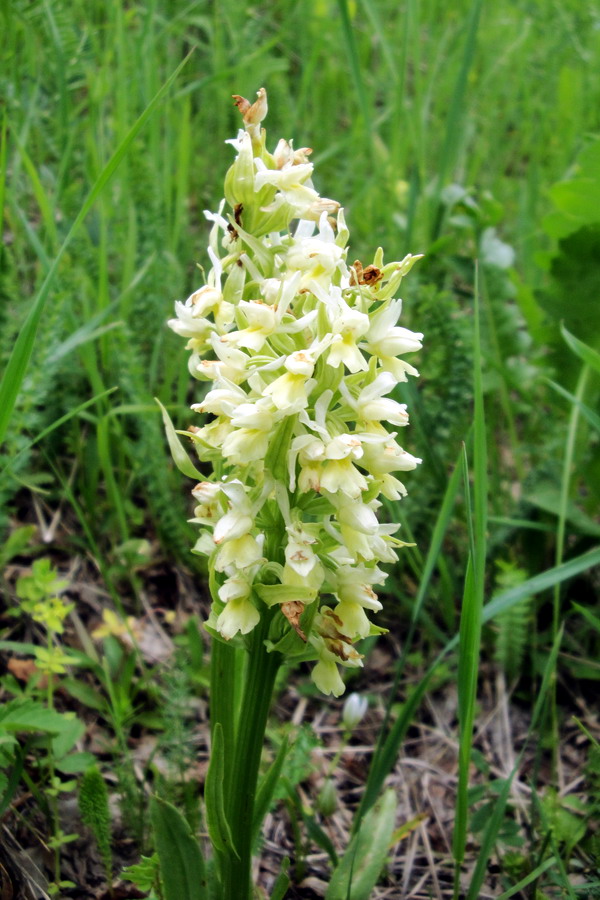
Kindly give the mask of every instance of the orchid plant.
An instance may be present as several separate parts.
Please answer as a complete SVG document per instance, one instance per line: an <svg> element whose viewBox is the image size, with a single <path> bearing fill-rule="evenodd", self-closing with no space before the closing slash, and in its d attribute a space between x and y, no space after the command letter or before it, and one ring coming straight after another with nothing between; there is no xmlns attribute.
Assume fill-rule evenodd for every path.
<svg viewBox="0 0 600 900"><path fill-rule="evenodd" d="M369 265L347 262L348 229L339 202L319 196L312 182L311 150L283 140L269 153L262 123L267 113L267 94L262 88L255 103L234 96L245 126L230 143L237 155L225 178L225 196L217 212L204 213L212 225L208 253L212 266L203 285L184 302L177 302L171 328L187 340L190 374L209 388L191 408L202 418L185 433L205 468L201 474L186 461L181 469L202 479L192 490L200 535L193 551L208 558L212 607L206 627L213 637L211 715L214 778L207 790L207 824L216 853L223 897L249 897L254 801L263 737L276 673L281 665L313 660L312 677L319 691L339 697L345 690L341 670L364 665L356 641L383 631L368 617L382 608L374 588L386 580L381 563L394 563L403 542L396 535L398 524L379 521L380 497L397 502L407 492L396 474L414 469L420 461L404 449L397 435L408 423L407 407L390 397L398 382L419 374L403 357L420 349L422 336L397 324L403 302L394 295L419 256L386 263L380 248ZM168 419L168 435L177 458L182 452Z"/></svg>

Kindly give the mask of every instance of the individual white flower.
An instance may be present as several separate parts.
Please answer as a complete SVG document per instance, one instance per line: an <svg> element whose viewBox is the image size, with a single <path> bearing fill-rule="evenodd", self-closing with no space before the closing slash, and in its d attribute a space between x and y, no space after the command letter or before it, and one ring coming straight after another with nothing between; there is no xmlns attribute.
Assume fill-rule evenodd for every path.
<svg viewBox="0 0 600 900"><path fill-rule="evenodd" d="M326 213L322 213L319 225L319 235L314 237L301 238L290 245L286 257L286 265L290 271L297 270L303 272L300 286L310 288L312 281L328 286L332 275L343 263L345 254L343 249L336 244L333 230L327 221Z"/></svg>
<svg viewBox="0 0 600 900"><path fill-rule="evenodd" d="M370 567L360 566L344 566L339 567L336 571L336 587L335 592L341 601L346 602L357 603L364 608L374 611L378 611L383 607L370 585L382 583L387 576L376 566Z"/></svg>
<svg viewBox="0 0 600 900"><path fill-rule="evenodd" d="M209 380L233 383L239 386L248 376L247 365L249 358L247 354L237 348L229 347L223 343L218 335L212 333L208 338L217 359L201 359L199 353L193 353L189 365L190 371L193 376L203 380Z"/></svg>
<svg viewBox="0 0 600 900"><path fill-rule="evenodd" d="M168 320L168 325L174 332L183 337L194 338L199 341L202 347L207 340L209 335L215 330L215 324L205 317L194 316L194 311L191 304L183 303L176 301L175 306L176 318Z"/></svg>
<svg viewBox="0 0 600 900"><path fill-rule="evenodd" d="M335 608L335 613L340 621L340 631L349 638L364 638L368 636L370 632L371 625L361 605L357 603L346 601L340 601Z"/></svg>
<svg viewBox="0 0 600 900"><path fill-rule="evenodd" d="M300 586L308 588L314 591L315 599L318 592L321 588L325 579L325 569L317 559L314 565L310 568L306 574L300 574L297 568L287 563L284 565L281 577L281 583L285 585Z"/></svg>
<svg viewBox="0 0 600 900"><path fill-rule="evenodd" d="M353 405L359 420L366 421L385 421L391 425L403 426L408 424L408 415L406 411L406 404L401 404L383 395L391 392L398 382L390 372L382 372L368 385L362 389Z"/></svg>
<svg viewBox="0 0 600 900"><path fill-rule="evenodd" d="M345 690L345 685L340 675L338 667L332 658L321 658L313 668L311 674L312 679L319 690L326 695L330 694L336 697L341 696Z"/></svg>
<svg viewBox="0 0 600 900"><path fill-rule="evenodd" d="M313 545L317 544L319 540L304 530L300 522L287 526L288 541L285 550L285 556L287 565L301 576L306 577L318 563L318 558L313 549Z"/></svg>
<svg viewBox="0 0 600 900"><path fill-rule="evenodd" d="M267 339L276 329L278 322L277 311L274 307L260 301L247 301L241 300L238 307L244 314L247 321L247 327L237 331L231 331L224 335L220 340L235 347L247 348L255 352L260 351Z"/></svg>
<svg viewBox="0 0 600 900"><path fill-rule="evenodd" d="M219 519L214 528L213 537L215 544L219 545L224 541L234 540L248 533L254 527L254 511L242 483L237 481L219 485L228 498L230 509L226 514Z"/></svg>
<svg viewBox="0 0 600 900"><path fill-rule="evenodd" d="M231 424L236 428L248 428L270 433L274 425L276 419L273 405L269 398L262 398L254 402L244 402L234 408L231 417Z"/></svg>
<svg viewBox="0 0 600 900"><path fill-rule="evenodd" d="M269 384L262 393L266 396L271 396L274 404L278 409L286 411L290 414L304 408L308 405L308 396L312 384L309 380L314 370L315 364L315 355L310 350L302 351L295 351L286 358L284 365L288 371Z"/></svg>
<svg viewBox="0 0 600 900"><path fill-rule="evenodd" d="M196 485L192 490L192 495L199 505L194 509L195 521L201 524L213 525L216 519L218 519L222 512L221 500L221 490L220 485L205 481Z"/></svg>
<svg viewBox="0 0 600 900"><path fill-rule="evenodd" d="M368 432L375 438L381 437L382 440L367 441L363 436L363 448L364 452L360 465L376 478L380 478L393 471L412 471L422 460L405 451L394 439L394 434L389 434L383 426L377 423L370 423Z"/></svg>
<svg viewBox="0 0 600 900"><path fill-rule="evenodd" d="M392 373L398 381L406 381L406 374L418 375L418 371L404 361L395 358L401 355L421 349L422 345L423 334L413 332L396 324L401 311L402 301L396 299L373 314L366 341L361 345L370 353L376 356L382 361L383 367Z"/></svg>
<svg viewBox="0 0 600 900"><path fill-rule="evenodd" d="M243 466L249 463L255 462L264 458L269 444L270 433L260 428L238 428L230 431L222 443L222 453L230 464Z"/></svg>
<svg viewBox="0 0 600 900"><path fill-rule="evenodd" d="M235 409L241 405L247 398L246 392L242 388L235 384L229 383L224 379L219 379L219 383L224 386L215 388L208 392L202 403L193 404L191 408L198 412L205 413L211 413L218 416L225 415L231 417Z"/></svg>
<svg viewBox="0 0 600 900"><path fill-rule="evenodd" d="M260 541L250 534L246 533L240 537L226 541L219 549L215 558L215 567L216 571L222 572L233 566L238 569L244 569L254 565L262 558L262 541Z"/></svg>
<svg viewBox="0 0 600 900"><path fill-rule="evenodd" d="M327 460L322 466L320 481L321 488L331 493L341 492L354 499L359 498L369 485L366 479L353 464L349 458L338 460ZM301 478L298 484L301 488Z"/></svg>
<svg viewBox="0 0 600 900"><path fill-rule="evenodd" d="M246 634L253 630L260 620L260 615L257 609L249 599L245 598L231 599L220 614L217 620L217 629L224 639L229 640L234 637L237 633Z"/></svg>
<svg viewBox="0 0 600 900"><path fill-rule="evenodd" d="M327 357L327 363L336 369L342 362L351 373L368 370L368 364L365 358L357 346L357 340L368 332L370 325L369 316L357 309L350 307L342 297L341 289L334 287L330 288L329 297L324 297L324 292L318 284L314 284L315 293L325 303L331 330L333 337Z"/></svg>

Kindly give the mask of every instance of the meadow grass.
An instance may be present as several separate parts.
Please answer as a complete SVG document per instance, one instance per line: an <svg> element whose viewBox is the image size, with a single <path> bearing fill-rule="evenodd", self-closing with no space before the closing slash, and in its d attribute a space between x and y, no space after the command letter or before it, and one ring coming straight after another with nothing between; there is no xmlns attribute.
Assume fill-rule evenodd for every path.
<svg viewBox="0 0 600 900"><path fill-rule="evenodd" d="M135 565L125 564L134 542L151 536L155 554L202 574L190 551L189 502L173 469L154 396L166 406L178 427L187 425L189 378L180 342L164 327L175 299L182 299L201 283L207 230L202 210L215 208L232 152L223 144L239 127L230 94L252 97L263 84L269 92L268 134L293 136L296 146L312 146L320 192L343 201L355 243L350 252L367 264L380 243L396 258L407 252L427 254L406 282L405 316L426 332L421 386L402 391L413 414L407 447L425 458L398 513L407 537L417 541L395 576L390 618L408 629L357 823L375 802L440 660L452 656L460 632L457 678L459 698L459 781L454 851L457 895L469 824L469 781L481 639L488 660L493 648L492 617L535 595L536 605L517 640L527 644L520 692L527 703L543 684L532 718L558 764L561 710L557 690L562 673L592 680L599 637L565 600L564 583L598 563L596 513L600 495L597 449L598 335L581 331L574 337L589 344L581 360L541 300L552 281L557 244L542 226L552 207L549 186L571 174L579 153L600 129L600 18L596 4L579 0L460 0L452 5L434 0L324 0L248 5L228 0L136 4L15 0L0 10L2 52L0 358L1 525L30 518L31 497L50 511L63 504L76 524L68 551L92 558L120 611L140 610L141 592ZM516 878L506 897L552 872L569 893L565 842ZM399 713L394 705L413 641L427 657L423 682ZM497 581L499 561L525 573L520 583L502 592ZM500 813L483 840L489 858L503 820ZM542 829L533 857L552 829Z"/></svg>

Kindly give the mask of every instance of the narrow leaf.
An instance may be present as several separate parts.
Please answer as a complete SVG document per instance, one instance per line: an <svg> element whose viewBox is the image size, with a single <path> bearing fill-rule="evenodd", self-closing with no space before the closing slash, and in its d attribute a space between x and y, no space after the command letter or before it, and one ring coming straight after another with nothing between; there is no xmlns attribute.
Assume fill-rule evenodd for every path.
<svg viewBox="0 0 600 900"><path fill-rule="evenodd" d="M520 892L551 867L556 864L556 858L552 856L539 865L531 872L510 889L499 895L498 900L507 900L511 897Z"/></svg>
<svg viewBox="0 0 600 900"><path fill-rule="evenodd" d="M288 739L285 737L280 747L275 759L265 774L258 787L254 808L254 814L252 830L253 834L253 842L256 840L260 832L263 820L270 808L273 796L279 780L284 762L286 758L289 747Z"/></svg>
<svg viewBox="0 0 600 900"><path fill-rule="evenodd" d="M600 373L600 354L595 350L580 340L568 331L562 323L561 326L561 331L563 338L572 351L584 362L590 366L595 372Z"/></svg>
<svg viewBox="0 0 600 900"><path fill-rule="evenodd" d="M203 476L195 467L190 460L179 438L167 411L161 402L155 397L156 404L160 407L167 438L173 460L178 469L185 475L196 480L203 480Z"/></svg>
<svg viewBox="0 0 600 900"><path fill-rule="evenodd" d="M221 724L217 723L213 730L210 762L205 783L205 796L207 828L213 845L219 852L233 854L239 858L233 844L230 826L225 814L224 797L224 775L225 767L223 730Z"/></svg>
<svg viewBox="0 0 600 900"><path fill-rule="evenodd" d="M193 835L187 821L173 805L158 797L152 797L150 811L159 860L165 900L207 900L208 896L207 881L203 857L199 843Z"/></svg>
<svg viewBox="0 0 600 900"><path fill-rule="evenodd" d="M333 873L324 900L368 900L379 877L387 856L395 824L396 798L394 790L387 790L381 799L380 803L365 815L360 831L352 839L344 856Z"/></svg>
<svg viewBox="0 0 600 900"><path fill-rule="evenodd" d="M290 883L290 879L287 873L289 867L290 861L288 857L285 857L282 862L282 868L273 886L270 900L284 900L284 898Z"/></svg>

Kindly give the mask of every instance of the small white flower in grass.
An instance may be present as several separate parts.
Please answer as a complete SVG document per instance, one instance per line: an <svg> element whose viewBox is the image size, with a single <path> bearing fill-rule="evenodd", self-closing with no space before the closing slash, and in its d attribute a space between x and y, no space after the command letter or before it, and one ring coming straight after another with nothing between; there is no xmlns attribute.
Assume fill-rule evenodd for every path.
<svg viewBox="0 0 600 900"><path fill-rule="evenodd" d="M353 731L364 717L368 708L368 701L366 697L354 692L349 695L344 703L342 715L342 719L344 726L347 731Z"/></svg>

